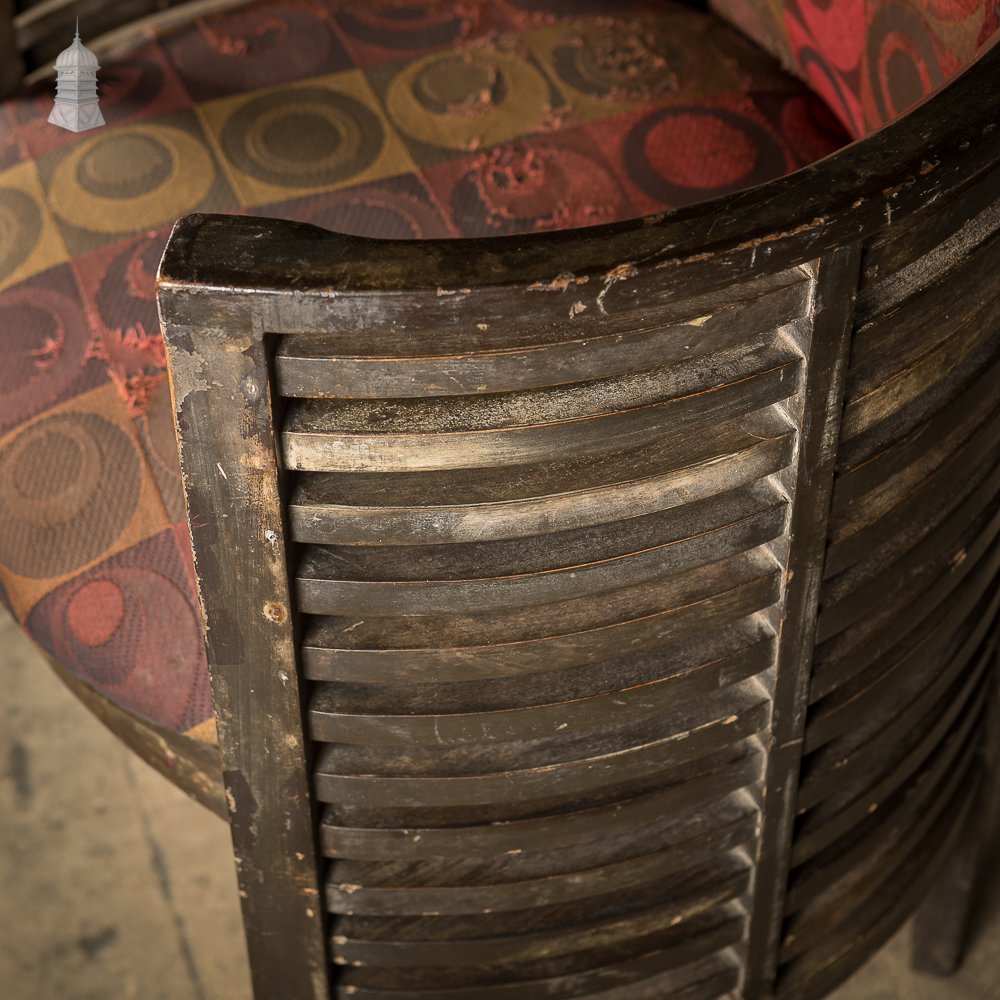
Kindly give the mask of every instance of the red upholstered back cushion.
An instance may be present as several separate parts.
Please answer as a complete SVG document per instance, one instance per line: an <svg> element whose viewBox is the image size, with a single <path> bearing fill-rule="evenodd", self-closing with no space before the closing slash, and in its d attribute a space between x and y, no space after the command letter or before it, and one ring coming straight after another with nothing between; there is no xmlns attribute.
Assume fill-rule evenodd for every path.
<svg viewBox="0 0 1000 1000"><path fill-rule="evenodd" d="M855 137L860 137L895 119L971 62L996 34L1000 17L1000 0L709 0L716 12L746 33L813 87Z"/></svg>

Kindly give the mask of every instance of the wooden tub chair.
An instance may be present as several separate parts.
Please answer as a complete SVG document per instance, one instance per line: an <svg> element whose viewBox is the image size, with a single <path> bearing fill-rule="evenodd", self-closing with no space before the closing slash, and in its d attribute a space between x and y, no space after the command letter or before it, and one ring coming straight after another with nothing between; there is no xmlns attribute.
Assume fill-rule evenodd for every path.
<svg viewBox="0 0 1000 1000"><path fill-rule="evenodd" d="M811 7L718 3L716 15L672 6L520 1L365 6L328 1L240 10L102 57L113 70L108 134L57 142L35 125L46 95L31 89L0 107L19 138L0 191L50 199L31 250L0 268L0 311L21 309L35 389L0 429L7 525L0 537L0 593L81 694L160 767L220 809L210 762L220 756L257 997L387 1000L820 998L830 992L915 913L917 964L940 973L956 966L995 798L1000 316L995 275L1000 254L1000 61L994 13L972 5ZM55 450L91 489L59 544L47 542L26 501L44 502L49 531L63 495L43 475ZM168 624L194 621L191 536L220 748L212 745L206 670ZM152 316L151 264L181 214L165 248L155 291L170 365L170 406ZM119 178L99 153L111 141L128 143L144 169ZM124 511L120 475L134 453L142 485ZM65 548L92 524L104 531L65 565ZM53 347L31 309L62 322L62 348ZM172 175L149 150L156 142L177 154ZM720 22L721 15L758 41L772 62ZM181 466L164 442L174 412ZM61 371L80 342L78 370Z"/></svg>

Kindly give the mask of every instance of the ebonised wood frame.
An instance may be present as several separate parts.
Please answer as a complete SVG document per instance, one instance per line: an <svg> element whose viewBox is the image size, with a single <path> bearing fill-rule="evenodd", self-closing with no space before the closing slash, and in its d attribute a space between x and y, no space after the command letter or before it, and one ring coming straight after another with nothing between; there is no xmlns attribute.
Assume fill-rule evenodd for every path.
<svg viewBox="0 0 1000 1000"><path fill-rule="evenodd" d="M555 997L813 1000L839 984L933 893L954 895L971 880L962 858L996 769L985 720L995 699L1000 515L1000 87L1000 47L995 46L951 85L893 125L792 176L682 211L601 228L519 238L401 243L348 238L294 223L194 215L176 225L160 269L159 290L244 910L257 996L456 1000ZM923 951L924 964L942 968L955 958Z"/></svg>

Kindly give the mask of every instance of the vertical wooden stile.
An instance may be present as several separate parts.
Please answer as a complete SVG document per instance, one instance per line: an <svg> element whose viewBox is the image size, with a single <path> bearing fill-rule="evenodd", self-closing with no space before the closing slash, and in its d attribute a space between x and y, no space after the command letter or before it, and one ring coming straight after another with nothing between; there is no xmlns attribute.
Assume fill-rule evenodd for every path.
<svg viewBox="0 0 1000 1000"><path fill-rule="evenodd" d="M297 671L283 519L265 336L248 317L214 325L208 296L160 284L161 321L167 341L185 491L219 731L225 784L255 996L288 1000L319 1000L330 995L314 841L315 827L302 722L303 696Z"/></svg>
<svg viewBox="0 0 1000 1000"><path fill-rule="evenodd" d="M743 994L749 1000L769 996L774 985L796 807L796 794L803 743L811 661L837 447L860 264L860 245L852 244L828 254L818 261L811 323L799 347L806 359L805 381L800 396L799 440L794 480L795 497L789 529L784 602L774 684L772 723L764 788L763 820L749 933L748 962Z"/></svg>

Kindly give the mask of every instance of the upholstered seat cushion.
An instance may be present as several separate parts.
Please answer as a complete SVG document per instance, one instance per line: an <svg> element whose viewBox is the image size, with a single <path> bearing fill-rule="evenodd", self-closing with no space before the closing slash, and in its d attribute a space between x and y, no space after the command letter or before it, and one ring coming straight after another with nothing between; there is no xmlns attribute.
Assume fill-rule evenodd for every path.
<svg viewBox="0 0 1000 1000"><path fill-rule="evenodd" d="M968 64L995 39L1000 20L1000 4L995 0L781 0L711 0L712 7L807 83L822 98L854 137L860 137L899 117Z"/></svg>
<svg viewBox="0 0 1000 1000"><path fill-rule="evenodd" d="M19 95L0 108L0 596L36 640L71 670L131 711L174 730L211 737L211 705L154 296L154 273L171 223L193 210L289 217L352 233L390 237L480 236L603 223L694 202L783 174L837 149L848 138L819 100L760 51L711 14L670 3L626 4L611 0L442 0L423 4L287 0L262 3L203 19L127 53L104 57L99 79L106 127L76 135L48 125L52 86Z"/></svg>

